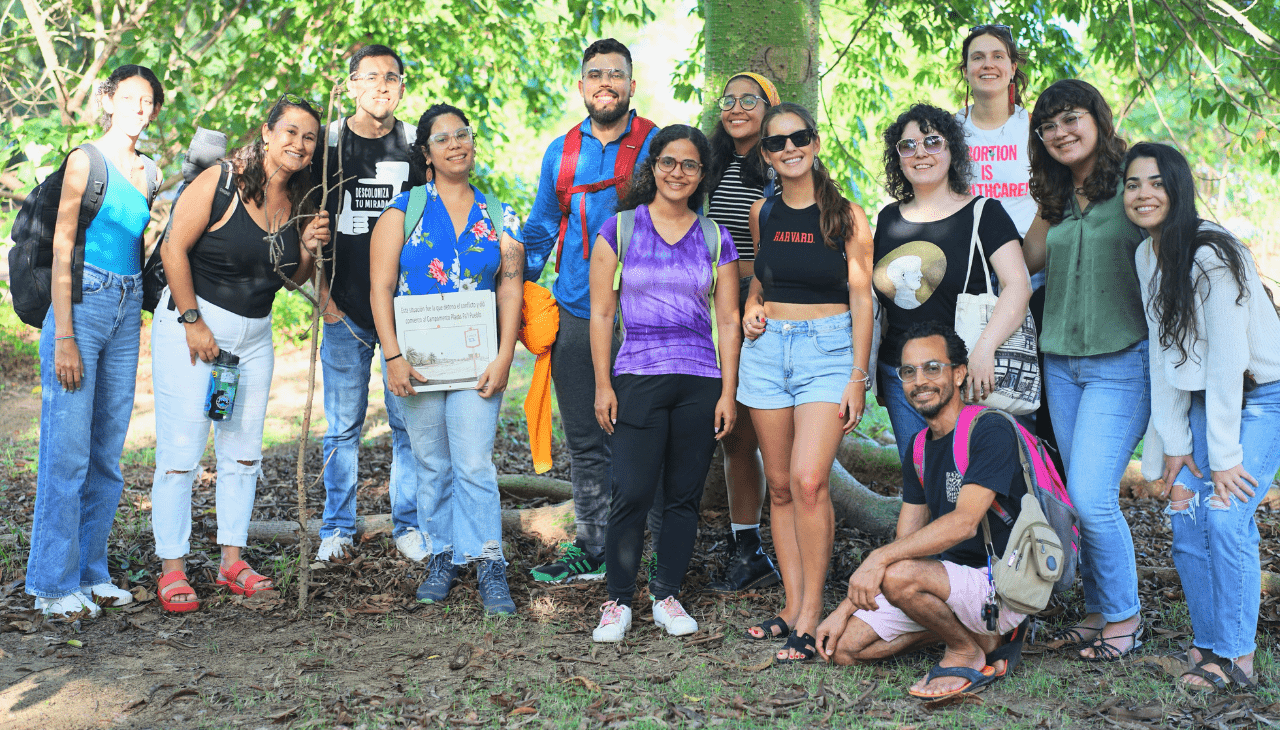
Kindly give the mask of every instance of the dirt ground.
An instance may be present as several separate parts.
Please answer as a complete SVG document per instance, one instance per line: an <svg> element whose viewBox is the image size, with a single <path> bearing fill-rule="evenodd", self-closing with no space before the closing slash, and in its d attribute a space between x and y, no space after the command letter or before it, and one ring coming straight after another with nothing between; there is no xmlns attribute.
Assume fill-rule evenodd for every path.
<svg viewBox="0 0 1280 730"><path fill-rule="evenodd" d="M299 557L296 546L252 544L245 557L280 584L280 590L244 600L214 586L216 562L213 465L208 458L193 499L193 555L187 566L204 605L196 612L177 616L160 611L153 594L157 570L149 526L149 359L144 352L135 422L125 466L126 486L110 547L113 576L140 600L94 619L50 623L35 613L22 588L26 542L0 542L0 728L364 728L505 726L606 727L796 726L801 727L1259 727L1280 724L1275 641L1280 632L1280 601L1269 595L1263 602L1259 665L1264 688L1255 695L1189 697L1159 671L1158 658L1186 641L1190 632L1161 507L1149 499L1123 501L1138 550L1147 643L1135 661L1089 666L1061 654L1030 655L1015 673L982 695L932 707L907 698L904 688L925 672L935 656L925 653L879 665L845 669L822 665L770 666L774 644L749 642L740 633L749 622L770 616L783 600L778 587L727 599L702 591L722 557L729 523L724 510L705 511L683 601L702 629L691 637L671 638L654 628L647 609L639 609L628 641L616 646L593 645L589 635L606 594L601 582L552 588L531 582L527 568L550 558L552 548L527 535L507 535L510 582L520 615L504 620L484 618L470 573L445 603L428 607L412 601L421 567L400 557L387 536L361 542L352 561L317 570L308 609L295 608ZM35 491L35 426L40 411L33 362L0 353L4 380L0 400L0 535L28 532ZM362 514L389 512L386 483L390 455L384 415L373 397L369 440L360 465L359 509ZM283 442L266 456L254 518L292 518L294 447ZM295 428L305 392L306 351L286 348L278 359L272 398L280 432ZM841 524L826 596L832 605L844 595L844 580L876 542ZM532 473L522 422L506 415L519 409L507 403L495 457L503 473ZM1276 571L1280 515L1259 515L1265 563ZM1075 592L1054 609L1053 625L1079 614L1081 598ZM319 473L319 441L308 450L308 473ZM315 484L307 495L312 510L323 506L323 487ZM555 477L567 478L567 457L557 445ZM529 506L507 498L505 506Z"/></svg>

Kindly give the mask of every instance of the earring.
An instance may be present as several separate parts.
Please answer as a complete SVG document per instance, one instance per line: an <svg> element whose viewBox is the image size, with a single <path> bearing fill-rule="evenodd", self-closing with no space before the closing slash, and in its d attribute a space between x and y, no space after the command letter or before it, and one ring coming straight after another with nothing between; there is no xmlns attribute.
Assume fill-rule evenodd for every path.
<svg viewBox="0 0 1280 730"><path fill-rule="evenodd" d="M1010 106L1015 104L1016 89L1015 82L1010 82L1008 89L1008 99Z"/></svg>
<svg viewBox="0 0 1280 730"><path fill-rule="evenodd" d="M766 172L766 176L770 181L774 180L777 176L776 171L771 165Z"/></svg>
<svg viewBox="0 0 1280 730"><path fill-rule="evenodd" d="M819 159L815 156L813 161L812 168L815 171L820 169L820 164Z"/></svg>
<svg viewBox="0 0 1280 730"><path fill-rule="evenodd" d="M269 151L269 143L264 142L263 149L264 153L265 152Z"/></svg>

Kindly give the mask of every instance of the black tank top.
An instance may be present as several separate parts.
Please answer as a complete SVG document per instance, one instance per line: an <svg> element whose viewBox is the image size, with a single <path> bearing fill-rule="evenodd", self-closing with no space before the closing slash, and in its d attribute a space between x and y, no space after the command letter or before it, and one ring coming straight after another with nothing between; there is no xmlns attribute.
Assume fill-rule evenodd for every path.
<svg viewBox="0 0 1280 730"><path fill-rule="evenodd" d="M820 226L820 216L817 204L799 210L789 209L780 196L775 201L768 217L761 226L760 243L755 262L755 274L761 281L764 300L768 302L806 304L849 303L848 272L843 246L833 249L825 245Z"/></svg>
<svg viewBox="0 0 1280 730"><path fill-rule="evenodd" d="M265 231L251 218L237 192L236 207L227 223L216 230L203 233L189 254L195 293L207 301L243 317L256 319L270 316L275 293L284 285L284 279L274 271ZM284 247L279 268L292 277L300 263L299 239L296 226L290 225L279 233Z"/></svg>

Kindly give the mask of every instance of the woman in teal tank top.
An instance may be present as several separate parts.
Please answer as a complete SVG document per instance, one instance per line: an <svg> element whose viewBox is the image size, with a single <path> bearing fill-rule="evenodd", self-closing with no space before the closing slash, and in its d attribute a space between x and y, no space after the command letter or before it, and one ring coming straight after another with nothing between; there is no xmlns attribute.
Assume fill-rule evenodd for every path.
<svg viewBox="0 0 1280 730"><path fill-rule="evenodd" d="M119 463L134 401L141 315L141 236L150 218L150 194L160 182L146 171L154 169L136 149L137 141L164 103L163 89L154 73L144 66L128 65L117 68L99 88L104 136L68 156L53 244L52 304L43 325L40 343L42 398L37 486L25 591L36 597L36 608L49 615L98 614L101 605L122 605L133 600L130 593L112 584L107 568L107 540L123 487ZM105 159L106 185L101 208L85 231L78 230L80 201L90 183L91 155ZM76 244L83 235L84 266L74 266ZM79 301L74 301L73 287L79 287Z"/></svg>

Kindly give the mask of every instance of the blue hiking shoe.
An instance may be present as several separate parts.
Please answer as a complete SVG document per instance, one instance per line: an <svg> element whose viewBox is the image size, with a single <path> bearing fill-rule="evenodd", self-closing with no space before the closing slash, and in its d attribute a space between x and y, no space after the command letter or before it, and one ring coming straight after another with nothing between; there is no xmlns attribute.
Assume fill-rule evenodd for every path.
<svg viewBox="0 0 1280 730"><path fill-rule="evenodd" d="M430 604L445 600L457 578L458 566L453 564L451 550L429 557L427 563L427 573L426 577L417 590L416 597L419 602Z"/></svg>
<svg viewBox="0 0 1280 730"><path fill-rule="evenodd" d="M511 597L506 577L507 563L503 559L479 560L477 567L478 588L486 613L492 615L512 615L516 613L516 607Z"/></svg>
<svg viewBox="0 0 1280 730"><path fill-rule="evenodd" d="M560 583L576 580L600 580L606 578L606 567L604 561L592 558L583 548L580 543L561 543L562 558L552 563L535 567L530 572L533 578L539 582Z"/></svg>

